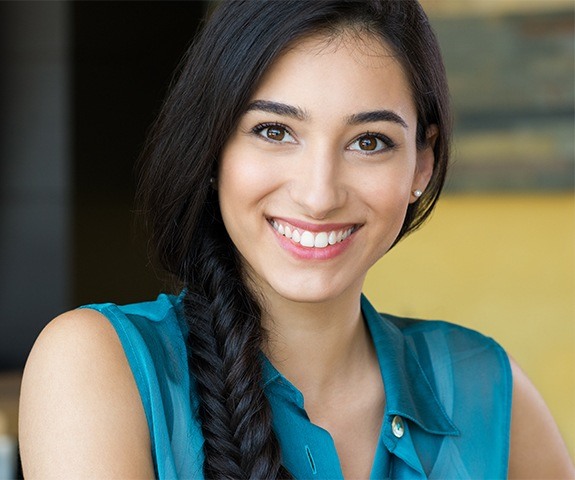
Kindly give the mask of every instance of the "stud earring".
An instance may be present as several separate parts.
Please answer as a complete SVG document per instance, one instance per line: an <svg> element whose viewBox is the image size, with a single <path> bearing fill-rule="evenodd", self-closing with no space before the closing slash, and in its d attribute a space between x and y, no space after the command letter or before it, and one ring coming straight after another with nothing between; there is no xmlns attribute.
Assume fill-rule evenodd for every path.
<svg viewBox="0 0 575 480"><path fill-rule="evenodd" d="M209 180L210 187L216 190L217 188L216 178L212 176Z"/></svg>
<svg viewBox="0 0 575 480"><path fill-rule="evenodd" d="M418 198L421 197L421 196L423 192L420 190L415 190L412 192L414 196Z"/></svg>

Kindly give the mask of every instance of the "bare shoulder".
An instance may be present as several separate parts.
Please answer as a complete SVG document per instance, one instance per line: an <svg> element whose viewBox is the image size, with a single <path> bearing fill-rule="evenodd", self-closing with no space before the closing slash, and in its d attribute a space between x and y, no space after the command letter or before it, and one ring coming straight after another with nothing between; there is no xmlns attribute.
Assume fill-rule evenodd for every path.
<svg viewBox="0 0 575 480"><path fill-rule="evenodd" d="M551 414L542 397L515 361L511 360L511 364L513 375L513 396L509 473L509 479L531 478L560 479L575 479L575 468L570 458L557 426Z"/></svg>
<svg viewBox="0 0 575 480"><path fill-rule="evenodd" d="M26 478L148 478L154 475L150 451L150 440L144 411L136 385L122 347L113 327L105 317L95 310L81 309L63 314L48 324L37 340L27 361L22 385L20 407L20 439L22 462Z"/></svg>

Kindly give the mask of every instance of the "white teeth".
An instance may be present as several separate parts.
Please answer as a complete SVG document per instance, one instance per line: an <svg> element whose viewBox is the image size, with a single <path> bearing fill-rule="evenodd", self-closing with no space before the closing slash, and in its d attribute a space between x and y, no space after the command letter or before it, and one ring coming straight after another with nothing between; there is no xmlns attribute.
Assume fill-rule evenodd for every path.
<svg viewBox="0 0 575 480"><path fill-rule="evenodd" d="M304 231L301 236L300 243L302 246L307 247L314 247L314 236L311 232L307 231Z"/></svg>
<svg viewBox="0 0 575 480"><path fill-rule="evenodd" d="M292 240L297 243L300 243L300 234L298 230L294 230L292 234Z"/></svg>
<svg viewBox="0 0 575 480"><path fill-rule="evenodd" d="M323 248L327 246L328 244L328 234L325 232L321 232L316 235L314 243L314 247L317 248Z"/></svg>
<svg viewBox="0 0 575 480"><path fill-rule="evenodd" d="M328 242L330 245L334 245L337 241L337 238L336 233L332 231L332 233L331 231L328 238Z"/></svg>
<svg viewBox="0 0 575 480"><path fill-rule="evenodd" d="M274 228L278 233L307 248L324 248L329 245L333 245L346 239L355 231L354 226L346 230L324 232L319 232L315 234L309 231L300 231L287 225L285 226L278 223L274 219L271 223Z"/></svg>

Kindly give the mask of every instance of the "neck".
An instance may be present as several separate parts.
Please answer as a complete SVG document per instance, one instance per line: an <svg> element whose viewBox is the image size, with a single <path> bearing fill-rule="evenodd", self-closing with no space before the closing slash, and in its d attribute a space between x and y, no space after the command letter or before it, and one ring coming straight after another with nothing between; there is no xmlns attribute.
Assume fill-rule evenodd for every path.
<svg viewBox="0 0 575 480"><path fill-rule="evenodd" d="M298 303L282 300L269 303L262 322L268 333L268 340L264 348L266 354L278 370L299 389L303 392L306 399L316 398L349 382L350 378L361 377L366 366L376 360L374 349L361 313L359 290L350 295L340 295L335 299L320 303Z"/></svg>

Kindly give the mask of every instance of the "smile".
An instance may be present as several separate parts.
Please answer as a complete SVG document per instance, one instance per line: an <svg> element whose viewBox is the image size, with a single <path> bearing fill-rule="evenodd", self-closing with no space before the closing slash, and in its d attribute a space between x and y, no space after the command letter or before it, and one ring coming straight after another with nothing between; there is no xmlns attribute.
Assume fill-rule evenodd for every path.
<svg viewBox="0 0 575 480"><path fill-rule="evenodd" d="M358 226L351 226L345 229L339 230L323 231L313 232L301 229L285 224L280 223L274 219L268 220L273 228L281 235L289 239L293 242L307 248L312 248L321 249L342 242L357 230Z"/></svg>

